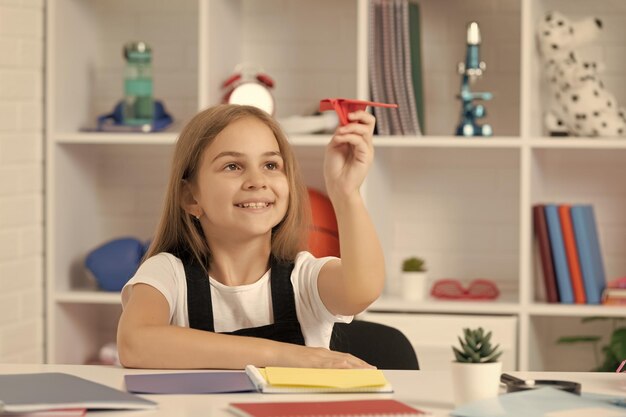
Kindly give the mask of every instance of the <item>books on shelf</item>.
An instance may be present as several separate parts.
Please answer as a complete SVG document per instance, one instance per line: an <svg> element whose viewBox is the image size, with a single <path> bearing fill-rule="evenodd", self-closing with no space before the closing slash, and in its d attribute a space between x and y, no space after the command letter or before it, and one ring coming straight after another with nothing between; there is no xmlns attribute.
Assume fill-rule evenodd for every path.
<svg viewBox="0 0 626 417"><path fill-rule="evenodd" d="M602 293L602 304L609 305L615 305L626 306L626 276L619 278L615 279L608 282Z"/></svg>
<svg viewBox="0 0 626 417"><path fill-rule="evenodd" d="M570 304L574 302L573 290L568 266L560 221L557 206L553 204L546 204L545 209L549 238L552 251L552 258L555 269L555 275L561 303Z"/></svg>
<svg viewBox="0 0 626 417"><path fill-rule="evenodd" d="M602 294L602 304L609 305L613 305L626 306L626 289L622 288L606 288Z"/></svg>
<svg viewBox="0 0 626 417"><path fill-rule="evenodd" d="M377 121L377 134L382 135L421 135L420 117L423 113L423 106L421 78L421 52L419 30L419 13L418 6L406 0L371 0L369 4L369 34L368 67L370 75L370 86L373 101L398 104L398 109L373 108Z"/></svg>
<svg viewBox="0 0 626 417"><path fill-rule="evenodd" d="M559 205L558 208L563 236L563 240L571 279L575 304L585 304L586 300L585 291L583 285L583 281L573 228L569 205Z"/></svg>
<svg viewBox="0 0 626 417"><path fill-rule="evenodd" d="M572 219L574 227L585 289L587 295L588 303L593 304L600 304L602 292L606 284L606 279L604 269L602 253L600 246L593 206L589 205L572 206Z"/></svg>
<svg viewBox="0 0 626 417"><path fill-rule="evenodd" d="M559 303L559 298L556 283L556 279L552 260L552 256L548 233L548 228L545 213L545 206L541 204L533 206L533 217L534 231L538 246L544 285L546 290L546 298L549 303Z"/></svg>
<svg viewBox="0 0 626 417"><path fill-rule="evenodd" d="M229 409L241 417L346 417L368 416L372 417L381 416L392 416L405 417L422 415L426 413L394 399L367 399L365 400L323 401L289 402L263 402L241 403L231 403Z"/></svg>
<svg viewBox="0 0 626 417"><path fill-rule="evenodd" d="M419 125L419 131L424 135L425 129L424 96L423 92L422 65L421 38L422 40L421 30L420 5L416 2L411 1L409 4L409 39L411 55L410 64L411 68L412 84L414 92L414 97L417 113L417 121Z"/></svg>
<svg viewBox="0 0 626 417"><path fill-rule="evenodd" d="M569 304L600 304L602 300L602 295L606 282L602 256L593 206L584 204L576 204L572 205L564 204L535 204L533 208L533 216L534 234L536 238L546 294L547 301L551 303L559 302Z"/></svg>

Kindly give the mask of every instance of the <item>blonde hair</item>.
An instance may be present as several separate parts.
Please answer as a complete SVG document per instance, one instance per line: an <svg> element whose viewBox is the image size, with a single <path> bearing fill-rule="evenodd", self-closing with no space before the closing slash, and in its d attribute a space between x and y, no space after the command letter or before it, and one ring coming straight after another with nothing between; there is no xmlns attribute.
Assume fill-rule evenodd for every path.
<svg viewBox="0 0 626 417"><path fill-rule="evenodd" d="M208 271L211 255L200 223L182 208L183 187L186 181L194 181L197 175L204 151L221 131L235 121L248 117L254 117L268 126L272 131L277 141L283 159L285 172L289 187L289 198L287 212L282 221L272 229L271 246L271 253L277 260L292 261L300 250L304 249L305 239L308 233L311 216L307 190L301 178L295 155L285 135L276 121L264 111L252 106L230 105L213 106L199 113L191 119L183 129L176 143L171 168L170 177L162 214L154 238L143 260L162 252L169 252L179 256L183 254L191 255Z"/></svg>

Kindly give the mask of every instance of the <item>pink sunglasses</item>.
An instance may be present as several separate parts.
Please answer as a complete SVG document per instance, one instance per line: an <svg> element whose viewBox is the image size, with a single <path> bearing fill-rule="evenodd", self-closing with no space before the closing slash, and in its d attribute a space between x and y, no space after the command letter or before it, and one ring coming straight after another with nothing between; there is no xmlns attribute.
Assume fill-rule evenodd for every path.
<svg viewBox="0 0 626 417"><path fill-rule="evenodd" d="M455 279L441 279L434 283L431 289L431 295L436 298L451 300L489 300L497 298L500 293L496 285L493 281L484 279L476 279L470 282L467 288L464 288L461 282Z"/></svg>

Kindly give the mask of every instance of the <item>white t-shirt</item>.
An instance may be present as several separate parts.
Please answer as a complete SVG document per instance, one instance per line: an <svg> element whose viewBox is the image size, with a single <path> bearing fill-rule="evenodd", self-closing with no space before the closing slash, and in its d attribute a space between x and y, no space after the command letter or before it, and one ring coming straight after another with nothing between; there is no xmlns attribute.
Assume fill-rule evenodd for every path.
<svg viewBox="0 0 626 417"><path fill-rule="evenodd" d="M211 297L214 320L215 332L231 332L239 329L263 326L274 323L271 296L269 269L258 281L252 284L236 286L227 286L210 277ZM297 317L307 346L328 348L334 322L351 322L352 316L333 315L325 307L318 292L317 279L321 267L334 257L316 258L308 252L300 252L296 257L291 277L294 292ZM134 284L143 283L150 285L163 294L170 307L170 324L189 328L189 321L187 303L187 285L182 261L170 253L162 252L146 260L122 290L122 307L126 304L129 298Z"/></svg>

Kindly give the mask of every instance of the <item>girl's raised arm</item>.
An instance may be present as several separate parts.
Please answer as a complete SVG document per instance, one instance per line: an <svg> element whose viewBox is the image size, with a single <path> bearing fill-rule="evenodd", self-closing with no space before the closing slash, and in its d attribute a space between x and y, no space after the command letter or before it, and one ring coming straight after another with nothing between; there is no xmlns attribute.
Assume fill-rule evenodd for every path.
<svg viewBox="0 0 626 417"><path fill-rule="evenodd" d="M348 115L350 123L337 129L326 151L324 169L326 188L334 208L338 223L341 255L341 261L330 261L321 269L318 281L320 295L326 307L334 314L353 315L361 312L377 299L383 289L385 272L383 252L376 232L359 190L373 161L374 149L372 142L375 118L365 111L356 111Z"/></svg>

